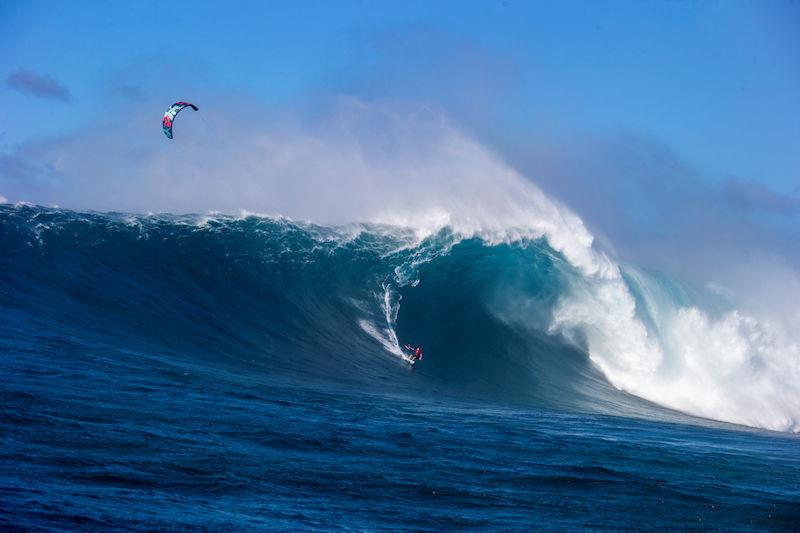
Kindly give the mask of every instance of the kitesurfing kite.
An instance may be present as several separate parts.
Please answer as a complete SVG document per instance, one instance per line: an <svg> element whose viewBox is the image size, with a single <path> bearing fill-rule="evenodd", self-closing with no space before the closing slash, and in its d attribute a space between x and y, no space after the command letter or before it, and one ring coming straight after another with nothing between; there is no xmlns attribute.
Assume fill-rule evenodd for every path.
<svg viewBox="0 0 800 533"><path fill-rule="evenodd" d="M199 110L196 106L187 102L177 102L172 104L165 113L162 122L163 132L167 138L172 139L173 137L173 125L175 118L180 111L186 107L190 107L195 111Z"/></svg>

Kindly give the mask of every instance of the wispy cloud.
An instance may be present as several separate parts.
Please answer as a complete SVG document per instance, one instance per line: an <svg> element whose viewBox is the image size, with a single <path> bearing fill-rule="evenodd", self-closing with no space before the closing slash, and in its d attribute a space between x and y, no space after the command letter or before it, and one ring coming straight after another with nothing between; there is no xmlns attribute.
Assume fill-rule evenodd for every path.
<svg viewBox="0 0 800 533"><path fill-rule="evenodd" d="M58 100L64 102L68 102L72 100L72 96L68 89L55 79L49 76L40 74L24 69L19 69L6 77L6 86L18 92L40 98Z"/></svg>
<svg viewBox="0 0 800 533"><path fill-rule="evenodd" d="M26 162L23 158L17 155L0 155L0 176L22 180L32 179L34 175L34 172L30 164Z"/></svg>
<svg viewBox="0 0 800 533"><path fill-rule="evenodd" d="M724 182L724 192L728 200L744 209L777 214L790 214L800 211L800 197L776 193L760 183L750 180L744 180L736 178L730 178Z"/></svg>
<svg viewBox="0 0 800 533"><path fill-rule="evenodd" d="M112 96L119 97L132 102L141 102L145 100L145 94L142 88L136 85L130 84L118 84L112 86L109 91Z"/></svg>

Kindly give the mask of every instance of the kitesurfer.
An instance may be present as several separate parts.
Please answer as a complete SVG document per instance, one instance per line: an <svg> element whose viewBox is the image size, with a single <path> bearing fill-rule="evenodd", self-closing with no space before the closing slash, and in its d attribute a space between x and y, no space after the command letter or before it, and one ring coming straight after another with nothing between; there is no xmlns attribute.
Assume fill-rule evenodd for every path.
<svg viewBox="0 0 800 533"><path fill-rule="evenodd" d="M423 356L423 351L421 347L413 347L406 343L405 348L409 351L412 362L415 362L421 360Z"/></svg>

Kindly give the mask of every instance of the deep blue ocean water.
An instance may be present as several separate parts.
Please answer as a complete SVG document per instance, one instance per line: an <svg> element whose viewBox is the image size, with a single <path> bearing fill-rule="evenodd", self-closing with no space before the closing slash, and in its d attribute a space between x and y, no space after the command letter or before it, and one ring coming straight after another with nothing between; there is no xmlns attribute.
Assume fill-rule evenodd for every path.
<svg viewBox="0 0 800 533"><path fill-rule="evenodd" d="M618 391L596 370L580 347L539 326L576 272L542 241L490 246L476 240L458 241L443 233L419 245L398 228L362 227L356 231L252 217L238 219L82 213L25 206L0 208L0 529L239 530L545 530L602 529L800 530L800 441L797 434L766 431L690 417ZM423 344L426 358L412 368L391 351L394 341ZM525 294L526 326L497 318L519 309L509 294Z"/></svg>

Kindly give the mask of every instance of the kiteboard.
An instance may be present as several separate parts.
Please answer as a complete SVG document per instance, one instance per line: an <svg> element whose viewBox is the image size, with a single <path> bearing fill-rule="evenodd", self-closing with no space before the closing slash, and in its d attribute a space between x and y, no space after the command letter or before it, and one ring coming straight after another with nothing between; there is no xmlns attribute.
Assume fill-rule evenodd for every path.
<svg viewBox="0 0 800 533"><path fill-rule="evenodd" d="M408 364L413 366L413 365L419 360L408 354L403 352L402 357L406 363L407 362Z"/></svg>

